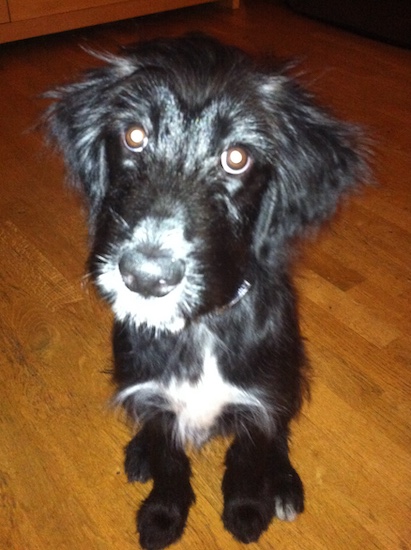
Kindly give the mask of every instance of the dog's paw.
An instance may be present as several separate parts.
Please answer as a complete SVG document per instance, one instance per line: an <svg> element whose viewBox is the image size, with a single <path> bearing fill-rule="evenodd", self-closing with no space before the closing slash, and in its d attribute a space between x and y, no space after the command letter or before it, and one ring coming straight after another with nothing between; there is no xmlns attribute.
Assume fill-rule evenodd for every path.
<svg viewBox="0 0 411 550"><path fill-rule="evenodd" d="M225 528L238 540L243 543L247 543L256 542L264 531L266 531L272 519L273 515L272 507L270 502L263 499L241 498L234 498L225 502L224 510L222 518Z"/></svg>
<svg viewBox="0 0 411 550"><path fill-rule="evenodd" d="M129 482L138 482L145 483L151 478L151 474L148 455L143 437L138 433L128 444L125 449L125 455L124 468Z"/></svg>
<svg viewBox="0 0 411 550"><path fill-rule="evenodd" d="M285 521L294 521L298 515L304 511L304 492L303 485L299 476L295 470L294 470L276 479L274 500L275 514L278 519Z"/></svg>
<svg viewBox="0 0 411 550"><path fill-rule="evenodd" d="M175 542L182 536L186 523L190 506L194 500L194 496L192 492L187 493L183 499L179 499L178 495L174 498L165 498L154 490L145 501L138 512L137 519L137 526L140 536L140 543L142 547L147 550L160 550Z"/></svg>

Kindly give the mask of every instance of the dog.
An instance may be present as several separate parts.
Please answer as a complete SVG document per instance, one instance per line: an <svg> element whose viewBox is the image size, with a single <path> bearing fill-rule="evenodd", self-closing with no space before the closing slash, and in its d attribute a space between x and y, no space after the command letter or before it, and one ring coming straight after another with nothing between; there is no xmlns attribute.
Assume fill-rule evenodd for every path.
<svg viewBox="0 0 411 550"><path fill-rule="evenodd" d="M332 217L340 201L366 179L367 169L360 128L337 120L319 105L286 70L263 67L238 49L206 36L189 35L146 41L117 55L101 54L105 66L89 71L81 80L48 93L52 101L46 116L51 137L64 157L72 183L83 192L87 204L91 244L89 268L97 288L112 307L115 317L113 333L115 401L123 406L138 429L125 450L125 469L129 482L153 480L153 489L136 514L141 547L151 550L161 549L181 538L194 497L190 482L191 471L186 451L187 445L199 447L216 435L233 436L226 457L222 488L224 503L222 518L224 526L240 543L256 542L274 518L291 521L304 510L304 487L289 458L290 423L297 414L308 391L309 366L298 322L297 302L290 272L296 241Z"/></svg>

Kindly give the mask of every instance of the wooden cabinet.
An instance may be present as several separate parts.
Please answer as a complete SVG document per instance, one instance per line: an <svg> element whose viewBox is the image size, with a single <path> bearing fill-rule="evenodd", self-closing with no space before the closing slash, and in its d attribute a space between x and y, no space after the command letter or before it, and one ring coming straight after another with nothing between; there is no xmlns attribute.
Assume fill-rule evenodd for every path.
<svg viewBox="0 0 411 550"><path fill-rule="evenodd" d="M217 0L0 0L0 43L87 26L169 10L215 1ZM220 3L232 8L238 7L239 0L220 0Z"/></svg>
<svg viewBox="0 0 411 550"><path fill-rule="evenodd" d="M0 24L4 23L9 22L9 17L7 1L5 0L0 0Z"/></svg>
<svg viewBox="0 0 411 550"><path fill-rule="evenodd" d="M62 13L71 13L76 11L121 3L121 0L61 0L63 1L55 0L7 0L10 12L10 17L12 21L27 20Z"/></svg>

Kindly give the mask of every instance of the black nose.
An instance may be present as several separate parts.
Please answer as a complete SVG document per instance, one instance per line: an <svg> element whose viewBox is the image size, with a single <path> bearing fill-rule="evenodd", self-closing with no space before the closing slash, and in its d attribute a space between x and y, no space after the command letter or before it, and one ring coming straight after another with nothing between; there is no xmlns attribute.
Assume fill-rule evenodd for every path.
<svg viewBox="0 0 411 550"><path fill-rule="evenodd" d="M132 291L140 294L145 297L163 297L173 290L183 279L185 272L185 262L180 259L176 259L170 250L164 250L146 245L140 245L140 246L124 253L119 262L119 268L125 285Z"/></svg>

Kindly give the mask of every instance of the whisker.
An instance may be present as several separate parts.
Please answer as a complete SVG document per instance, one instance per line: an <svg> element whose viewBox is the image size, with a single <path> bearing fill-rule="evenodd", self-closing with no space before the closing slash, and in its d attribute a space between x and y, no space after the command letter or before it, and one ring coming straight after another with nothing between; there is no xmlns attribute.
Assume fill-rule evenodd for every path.
<svg viewBox="0 0 411 550"><path fill-rule="evenodd" d="M111 207L110 206L109 210L114 220L119 223L122 228L128 231L131 231L131 228L128 222L117 212Z"/></svg>

